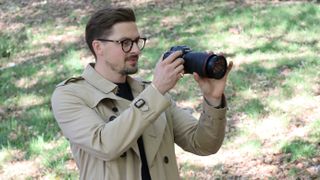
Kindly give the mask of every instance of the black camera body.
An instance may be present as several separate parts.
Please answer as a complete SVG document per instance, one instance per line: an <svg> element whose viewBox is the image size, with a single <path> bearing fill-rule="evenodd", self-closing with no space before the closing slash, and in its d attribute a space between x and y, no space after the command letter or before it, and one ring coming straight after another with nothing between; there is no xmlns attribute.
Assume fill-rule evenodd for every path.
<svg viewBox="0 0 320 180"><path fill-rule="evenodd" d="M169 51L165 52L163 59L167 58L169 55L176 51L182 51L182 55L181 58L185 59L184 66L184 70L186 74L192 74L194 71L202 77L206 77L210 78L219 79L223 78L227 71L227 62L225 57L221 55L212 54L204 52L193 52L189 47L185 46L172 46Z"/></svg>

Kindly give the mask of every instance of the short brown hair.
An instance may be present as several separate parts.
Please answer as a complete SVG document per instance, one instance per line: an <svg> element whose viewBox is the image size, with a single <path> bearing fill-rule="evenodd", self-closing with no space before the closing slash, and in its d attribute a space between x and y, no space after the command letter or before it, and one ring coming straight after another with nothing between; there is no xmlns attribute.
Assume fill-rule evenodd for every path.
<svg viewBox="0 0 320 180"><path fill-rule="evenodd" d="M107 36L111 34L111 29L114 24L121 22L135 22L136 20L134 12L131 8L119 7L120 8L110 7L106 7L102 9L95 12L91 17L86 26L85 32L85 36L86 42L89 48L93 54L96 59L96 55L93 49L92 44L93 40L100 38L102 38L102 36Z"/></svg>

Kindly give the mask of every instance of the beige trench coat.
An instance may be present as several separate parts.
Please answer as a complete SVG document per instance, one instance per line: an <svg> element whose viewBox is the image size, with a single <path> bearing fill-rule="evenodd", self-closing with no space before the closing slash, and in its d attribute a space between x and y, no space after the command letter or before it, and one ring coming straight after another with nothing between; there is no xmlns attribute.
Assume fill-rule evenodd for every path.
<svg viewBox="0 0 320 180"><path fill-rule="evenodd" d="M203 106L203 112L198 122L191 114L177 107L168 95L164 96L156 90L153 86L129 77L128 80L135 98L132 102L115 95L117 89L116 85L100 76L94 69L92 64L87 66L81 77L69 79L59 84L52 95L52 107L54 115L65 137L69 140L73 156L80 171L80 179L91 180L118 180L125 179L136 180L141 179L141 162L137 140L142 133L150 174L153 180L173 180L180 179L175 155L174 142L187 151L200 155L209 155L217 152L221 145L224 138L226 118L225 120L226 108L218 109L211 107L204 101Z"/></svg>

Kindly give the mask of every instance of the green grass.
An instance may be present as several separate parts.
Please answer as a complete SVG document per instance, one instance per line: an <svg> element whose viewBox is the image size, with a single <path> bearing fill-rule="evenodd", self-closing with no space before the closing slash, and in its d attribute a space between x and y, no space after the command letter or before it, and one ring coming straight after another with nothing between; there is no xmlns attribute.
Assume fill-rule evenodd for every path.
<svg viewBox="0 0 320 180"><path fill-rule="evenodd" d="M316 119L318 120L314 120L310 125L309 131L310 131L309 135L311 142L318 143L319 145L320 141L319 143L320 137L320 119Z"/></svg>
<svg viewBox="0 0 320 180"><path fill-rule="evenodd" d="M320 81L320 63L319 59L320 43L320 25L320 9L318 4L310 3L287 3L275 5L270 4L250 5L233 5L223 1L218 2L199 0L204 3L187 3L183 6L174 3L169 6L141 7L136 8L138 23L142 33L149 38L145 49L140 59L140 65L143 78L152 80L152 70L163 52L175 45L187 45L196 51L202 51L209 50L226 53L228 61L232 60L236 65L230 75L226 92L229 108L229 120L241 115L243 125L238 126L231 138L225 140L226 147L237 147L246 151L259 152L263 147L262 139L256 138L254 130L249 126L259 124L261 119L271 117L278 117L281 125L287 123L289 128L291 120L304 113L299 108L299 104L292 105L292 99L302 97L309 101L316 96L315 87ZM89 16L84 16L81 9L66 10L61 12L65 19L60 19L53 16L32 17L34 21L30 21L27 17L18 13L19 5L12 5L12 8L5 9L4 13L18 14L11 21L23 23L23 27L12 31L0 30L0 107L6 110L6 114L0 118L0 170L3 165L12 161L12 153L16 150L25 152L25 160L33 161L39 158L44 173L50 178L59 178L74 179L77 175L76 171L67 171L64 164L72 158L68 148L68 142L59 135L60 130L53 117L50 106L50 98L55 85L66 78L79 75L83 67L79 60L85 56L89 56L82 40L84 27ZM320 137L319 128L319 118L307 126L309 133L307 138L295 140L285 139L280 149L284 153L293 154L287 163L305 158L310 158L319 154L316 145ZM173 98L178 101L186 101L197 102L201 95L191 75L186 75L171 92ZM51 10L48 3L36 9L40 15L44 15ZM183 172L191 169L202 170L185 163L182 168ZM236 144L238 138L247 139L247 143ZM67 41L72 37L78 37L78 41ZM42 48L47 48L43 54ZM295 174L294 168L290 173Z"/></svg>
<svg viewBox="0 0 320 180"><path fill-rule="evenodd" d="M262 144L261 140L257 139L252 139L254 140L251 140L247 142L246 142L239 147L239 149L249 153L257 155L261 152Z"/></svg>
<svg viewBox="0 0 320 180"><path fill-rule="evenodd" d="M194 172L203 172L204 170L204 168L200 166L194 165L191 163L185 162L187 163L180 164L180 171L183 172L181 173L186 175L181 179L195 180L200 178L198 177L197 176Z"/></svg>
<svg viewBox="0 0 320 180"><path fill-rule="evenodd" d="M292 177L297 177L298 175L301 171L299 168L294 167L289 170L289 175Z"/></svg>
<svg viewBox="0 0 320 180"><path fill-rule="evenodd" d="M56 144L52 144L52 142L47 142L43 136L38 136L38 138L32 140L29 146L27 154L27 158L36 158L36 157L41 159L41 165L44 167L43 170L44 171L52 178L63 177L67 179L78 179L78 174L74 172L67 169L66 165L67 161L71 159L71 155L68 146L69 148L69 143L66 139L62 138L54 142ZM68 150L68 153L66 153L66 150Z"/></svg>
<svg viewBox="0 0 320 180"><path fill-rule="evenodd" d="M297 139L290 142L288 142L282 147L282 151L285 153L290 153L291 155L289 159L288 160L292 162L298 160L302 158L310 158L314 156L317 152L319 150L317 150L315 145L311 143L300 139Z"/></svg>
<svg viewBox="0 0 320 180"><path fill-rule="evenodd" d="M14 33L10 32L1 32L0 30L0 58L4 60L6 59L4 58L8 58L13 55L22 51L28 47L28 44L26 43L28 40L28 34L25 29L22 29Z"/></svg>

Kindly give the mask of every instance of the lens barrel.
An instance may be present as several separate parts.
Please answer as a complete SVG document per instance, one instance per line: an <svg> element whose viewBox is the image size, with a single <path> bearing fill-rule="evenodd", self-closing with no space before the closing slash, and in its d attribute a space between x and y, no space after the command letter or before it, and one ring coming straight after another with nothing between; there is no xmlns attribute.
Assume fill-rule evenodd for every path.
<svg viewBox="0 0 320 180"><path fill-rule="evenodd" d="M175 47L171 47L170 51L168 51L164 54L163 59L167 58L169 55L176 51L177 51L181 50L183 53L182 58L185 60L184 65L184 70L186 74L192 74L194 71L202 77L206 77L210 78L219 79L223 78L227 70L227 62L225 57L220 55L206 53L204 52L193 52L189 47L185 46L173 46Z"/></svg>

